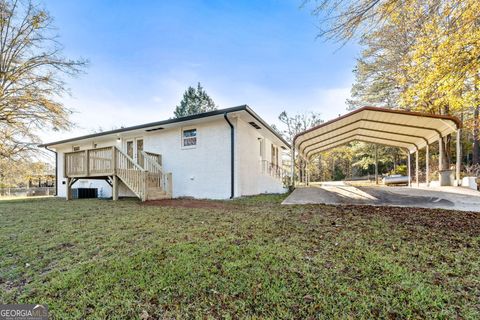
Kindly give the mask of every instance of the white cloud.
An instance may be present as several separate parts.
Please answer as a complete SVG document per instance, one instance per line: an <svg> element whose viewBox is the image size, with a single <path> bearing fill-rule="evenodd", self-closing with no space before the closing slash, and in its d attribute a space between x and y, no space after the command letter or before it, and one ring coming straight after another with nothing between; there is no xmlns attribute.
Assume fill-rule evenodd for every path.
<svg viewBox="0 0 480 320"><path fill-rule="evenodd" d="M190 85L194 85L201 77L197 73L187 70L177 70L177 72L170 72L150 84L145 92L146 97L137 99L131 98L128 102L111 92L96 90L92 92L87 89L76 99L70 98L65 100L65 105L72 106L78 111L71 118L78 126L70 131L60 133L44 132L40 135L43 141L53 141L90 133L100 128L108 130L122 126L129 126L171 118L175 106L180 100L185 89ZM277 91L267 87L248 82L231 83L224 79L212 79L205 76L206 81L202 81L202 85L218 105L223 108L247 104L269 123L278 123L278 115L284 110L291 114L312 111L321 113L321 118L326 121L335 118L340 114L346 113L346 100L350 95L350 86L331 88L322 88L297 92L290 90Z"/></svg>
<svg viewBox="0 0 480 320"><path fill-rule="evenodd" d="M91 133L101 128L107 130L124 126L130 126L167 119L173 116L174 109L180 100L186 87L197 82L191 80L198 78L195 74L188 72L179 72L174 75L170 74L165 78L159 79L155 81L149 86L149 90L153 91L154 95L142 97L138 94L138 99L130 98L128 101L121 99L119 95L107 90L98 90L88 87L78 94L78 98L67 98L63 99L64 104L75 110L71 118L76 126L69 131L65 132L60 132L44 131L39 134L40 138L45 142L60 140Z"/></svg>
<svg viewBox="0 0 480 320"><path fill-rule="evenodd" d="M212 96L218 104L224 107L247 104L252 108L269 123L274 123L278 122L278 115L285 110L290 114L301 113L310 111L320 113L323 120L327 121L337 117L340 114L346 113L346 99L350 97L350 86L346 87L332 88L323 88L297 94L288 91L274 91L264 87L251 84L232 86L236 89L230 92L214 92Z"/></svg>
<svg viewBox="0 0 480 320"><path fill-rule="evenodd" d="M344 87L340 88L335 88L321 89L317 91L314 95L314 99L313 110L321 113L323 119L327 121L337 117L337 116L341 114L345 114L347 106L346 101L350 96L350 87Z"/></svg>

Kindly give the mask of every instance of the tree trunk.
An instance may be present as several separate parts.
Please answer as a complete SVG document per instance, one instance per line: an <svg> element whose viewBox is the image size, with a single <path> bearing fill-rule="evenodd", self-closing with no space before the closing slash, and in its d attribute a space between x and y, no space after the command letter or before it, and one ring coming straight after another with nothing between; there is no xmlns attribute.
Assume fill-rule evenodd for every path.
<svg viewBox="0 0 480 320"><path fill-rule="evenodd" d="M451 135L445 136L447 137L442 138L443 146L443 150L444 150L443 154L441 170L448 170L450 169L451 159L451 142L452 138Z"/></svg>
<svg viewBox="0 0 480 320"><path fill-rule="evenodd" d="M479 142L480 136L480 105L475 106L474 114L474 118L473 139L473 164L480 164L480 144L479 146L480 140Z"/></svg>
<svg viewBox="0 0 480 320"><path fill-rule="evenodd" d="M304 172L303 160L300 156L299 161L299 182L301 183L303 182Z"/></svg>
<svg viewBox="0 0 480 320"><path fill-rule="evenodd" d="M442 139L444 148L443 147L444 152L443 154L444 156L442 160L443 168L441 169L445 170L449 170L450 169L451 159L451 142L452 138L450 133L449 135ZM447 106L448 107L444 107L443 114L448 115L449 115L449 107Z"/></svg>
<svg viewBox="0 0 480 320"><path fill-rule="evenodd" d="M318 179L321 180L322 180L322 175L323 171L322 164L322 158L321 153L318 157Z"/></svg>
<svg viewBox="0 0 480 320"><path fill-rule="evenodd" d="M334 181L335 165L335 160L333 156L332 157L332 172L331 181Z"/></svg>

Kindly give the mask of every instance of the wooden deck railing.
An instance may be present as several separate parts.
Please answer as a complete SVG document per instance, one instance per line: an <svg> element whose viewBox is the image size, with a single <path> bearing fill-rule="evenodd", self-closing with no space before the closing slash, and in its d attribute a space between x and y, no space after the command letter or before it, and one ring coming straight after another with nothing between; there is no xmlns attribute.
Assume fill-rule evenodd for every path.
<svg viewBox="0 0 480 320"><path fill-rule="evenodd" d="M76 177L88 175L87 160L87 156L86 151L75 151L77 152L65 153L64 169L64 173L65 177Z"/></svg>
<svg viewBox="0 0 480 320"><path fill-rule="evenodd" d="M65 153L64 166L64 175L68 178L81 178L111 176L116 176L122 180L140 199L146 200L149 188L159 188L167 194L171 196L172 192L172 173L165 174L161 165L161 155L149 152L142 151L139 156L142 160L143 166L141 166L125 153L116 147L112 146L108 147Z"/></svg>
<svg viewBox="0 0 480 320"><path fill-rule="evenodd" d="M65 161L64 168L65 177L88 177L112 175L114 174L114 151L115 147L108 147L65 153Z"/></svg>
<svg viewBox="0 0 480 320"><path fill-rule="evenodd" d="M282 180L290 174L284 169L266 160L261 160L261 169L262 173L270 176L274 178L280 179Z"/></svg>
<svg viewBox="0 0 480 320"><path fill-rule="evenodd" d="M144 167L147 172L147 183L148 187L160 188L165 191L168 195L172 195L172 174L170 173L165 174L162 167L161 162L161 155L149 152L143 151L141 152L144 159Z"/></svg>
<svg viewBox="0 0 480 320"><path fill-rule="evenodd" d="M114 169L113 156L114 156L112 147L104 147L106 148L101 148L89 150L86 150L87 154L88 162L88 170L89 175L103 175L106 173L113 173Z"/></svg>

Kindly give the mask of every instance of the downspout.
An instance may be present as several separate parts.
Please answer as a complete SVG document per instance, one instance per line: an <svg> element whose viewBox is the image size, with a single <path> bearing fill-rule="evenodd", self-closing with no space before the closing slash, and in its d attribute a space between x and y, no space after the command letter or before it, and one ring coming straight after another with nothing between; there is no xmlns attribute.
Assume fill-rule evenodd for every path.
<svg viewBox="0 0 480 320"><path fill-rule="evenodd" d="M54 153L55 155L55 194L53 195L58 196L58 153L55 151L51 149L50 149L46 146L45 145L45 149Z"/></svg>
<svg viewBox="0 0 480 320"><path fill-rule="evenodd" d="M234 127L230 121L227 116L227 112L224 113L224 118L230 127L230 136L231 143L230 141L231 149L231 194L230 199L234 199L234 190L235 192L234 185L235 181L234 179L235 175L234 160L235 153L234 152L235 145L234 144Z"/></svg>

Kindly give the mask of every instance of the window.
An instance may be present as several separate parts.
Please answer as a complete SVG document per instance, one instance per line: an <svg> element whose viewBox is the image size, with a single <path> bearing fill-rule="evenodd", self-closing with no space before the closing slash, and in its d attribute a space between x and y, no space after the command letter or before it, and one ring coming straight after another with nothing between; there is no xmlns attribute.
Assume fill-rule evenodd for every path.
<svg viewBox="0 0 480 320"><path fill-rule="evenodd" d="M264 140L262 138L258 138L259 144L259 155L261 160L263 160L264 154Z"/></svg>
<svg viewBox="0 0 480 320"><path fill-rule="evenodd" d="M130 140L126 142L126 152L129 157L133 159L134 155L134 150L133 146L134 142L133 140Z"/></svg>
<svg viewBox="0 0 480 320"><path fill-rule="evenodd" d="M196 146L197 142L197 130L195 129L189 129L187 130L183 130L182 135L182 147L191 147Z"/></svg>
<svg viewBox="0 0 480 320"><path fill-rule="evenodd" d="M79 151L80 150L80 146L73 146L73 151L76 152L74 151Z"/></svg>
<svg viewBox="0 0 480 320"><path fill-rule="evenodd" d="M144 146L143 139L137 139L136 142L136 148L137 160L138 164L143 167L144 165L144 159L142 153Z"/></svg>
<svg viewBox="0 0 480 320"><path fill-rule="evenodd" d="M278 148L273 145L271 145L271 163L276 166L278 165Z"/></svg>

